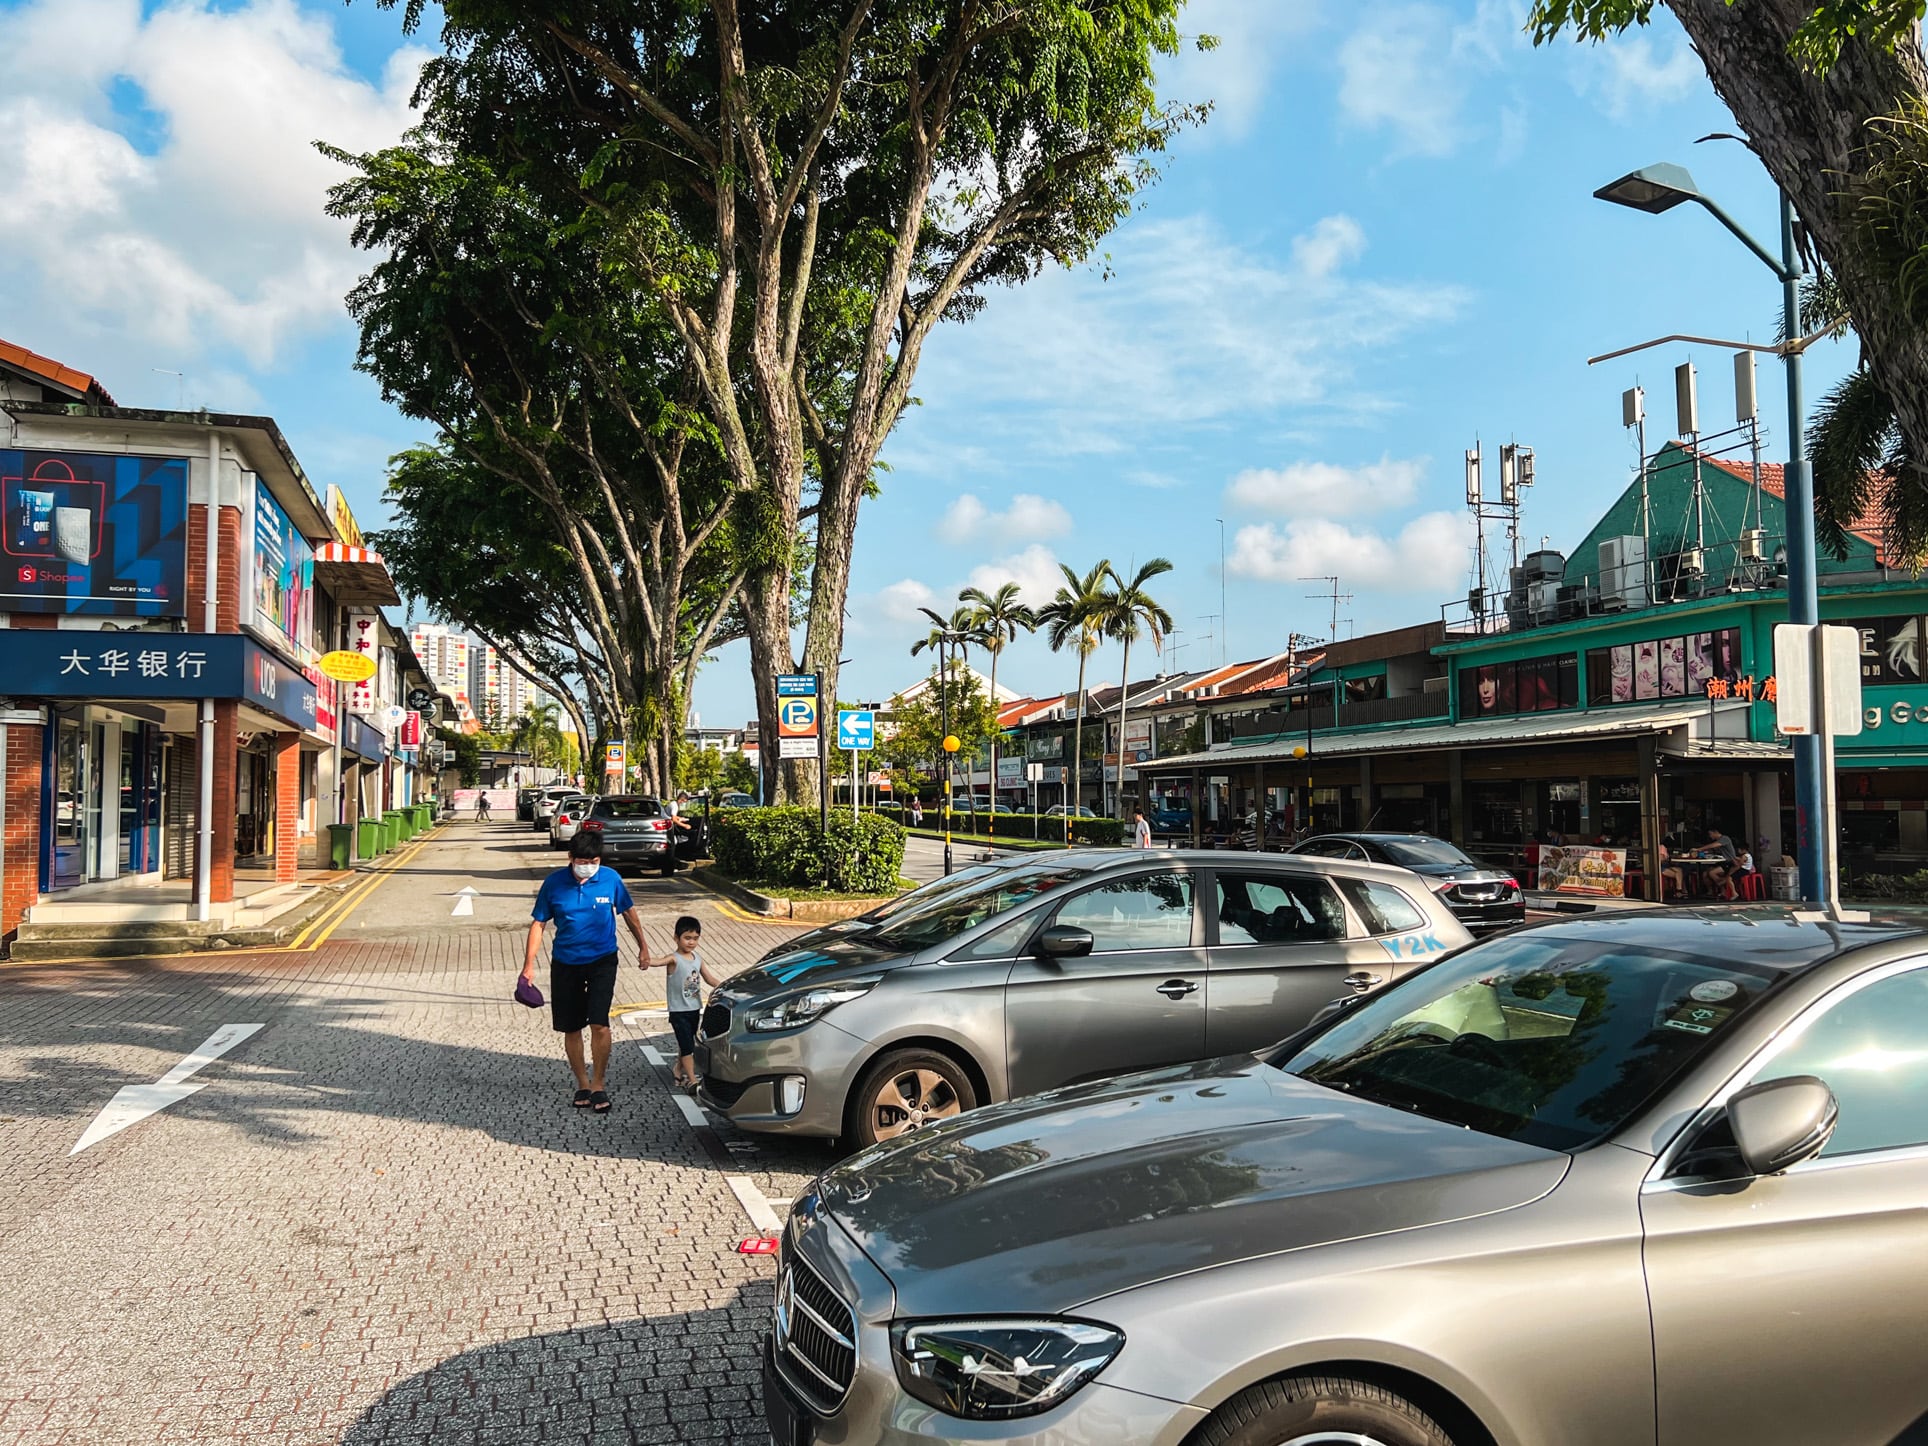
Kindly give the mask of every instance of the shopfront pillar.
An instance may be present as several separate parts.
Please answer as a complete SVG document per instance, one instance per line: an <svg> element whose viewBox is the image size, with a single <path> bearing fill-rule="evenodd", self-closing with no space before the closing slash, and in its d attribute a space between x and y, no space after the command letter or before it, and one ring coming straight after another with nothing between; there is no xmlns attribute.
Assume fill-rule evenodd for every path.
<svg viewBox="0 0 1928 1446"><path fill-rule="evenodd" d="M1755 851L1755 867L1764 871L1779 864L1783 854L1791 852L1782 836L1781 775L1778 771L1749 774L1746 785L1751 802L1752 823L1750 836L1745 842L1746 848Z"/></svg>
<svg viewBox="0 0 1928 1446"><path fill-rule="evenodd" d="M1665 899L1659 850L1663 830L1661 813L1662 800L1656 736L1642 733L1636 741L1636 762L1640 800L1640 828L1639 858L1645 879L1646 899L1663 903Z"/></svg>
<svg viewBox="0 0 1928 1446"><path fill-rule="evenodd" d="M1449 840L1463 850L1466 845L1464 767L1464 756L1460 749L1449 750L1447 760L1448 778Z"/></svg>
<svg viewBox="0 0 1928 1446"><path fill-rule="evenodd" d="M299 847L298 824L301 808L300 778L301 762L301 734L290 731L276 734L274 744L275 788L275 824L274 843L275 879L277 883L291 883L297 880Z"/></svg>
<svg viewBox="0 0 1928 1446"><path fill-rule="evenodd" d="M211 810L212 836L209 898L212 903L229 903L235 899L235 835L237 814L238 730L238 700L217 698L214 702L213 801Z"/></svg>
<svg viewBox="0 0 1928 1446"><path fill-rule="evenodd" d="M29 724L0 723L0 766L5 767L0 796L0 939L11 935L18 929L24 912L36 902L39 896L41 841L41 795L44 727Z"/></svg>
<svg viewBox="0 0 1928 1446"><path fill-rule="evenodd" d="M1378 812L1373 775L1372 758L1368 756L1361 756L1359 770L1359 818L1356 826L1363 831L1373 828Z"/></svg>

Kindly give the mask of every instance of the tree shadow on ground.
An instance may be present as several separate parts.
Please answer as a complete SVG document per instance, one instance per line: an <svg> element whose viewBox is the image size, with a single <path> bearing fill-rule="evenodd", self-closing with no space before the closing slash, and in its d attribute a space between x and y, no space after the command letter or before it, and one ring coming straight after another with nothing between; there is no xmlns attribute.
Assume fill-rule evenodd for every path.
<svg viewBox="0 0 1928 1446"><path fill-rule="evenodd" d="M486 1443L539 1443L543 1446L621 1446L708 1441L768 1446L760 1399L761 1344L773 1299L770 1282L742 1285L718 1308L656 1316L535 1336L474 1348L397 1383L347 1427L338 1446L418 1446L482 1446Z"/></svg>

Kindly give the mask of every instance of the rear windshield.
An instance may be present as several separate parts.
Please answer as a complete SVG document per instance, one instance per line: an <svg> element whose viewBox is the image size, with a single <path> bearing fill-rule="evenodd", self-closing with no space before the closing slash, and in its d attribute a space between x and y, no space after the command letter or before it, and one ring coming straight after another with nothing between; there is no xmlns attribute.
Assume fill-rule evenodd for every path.
<svg viewBox="0 0 1928 1446"><path fill-rule="evenodd" d="M661 804L654 798L602 798L595 806L592 816L605 819L644 819L664 816Z"/></svg>
<svg viewBox="0 0 1928 1446"><path fill-rule="evenodd" d="M1378 848L1395 863L1409 868L1430 867L1482 867L1451 843L1430 839L1412 839L1390 840L1374 840Z"/></svg>
<svg viewBox="0 0 1928 1446"><path fill-rule="evenodd" d="M943 943L995 916L1088 875L1088 868L1042 861L998 869L995 876L966 889L935 892L919 905L903 909L864 936L865 941L907 953Z"/></svg>
<svg viewBox="0 0 1928 1446"><path fill-rule="evenodd" d="M1471 1129L1551 1149L1575 1149L1608 1136L1733 1027L1785 974L1784 970L1673 951L1540 934L1477 945L1358 1006L1302 1046L1286 1046L1269 1062L1311 1082Z"/></svg>

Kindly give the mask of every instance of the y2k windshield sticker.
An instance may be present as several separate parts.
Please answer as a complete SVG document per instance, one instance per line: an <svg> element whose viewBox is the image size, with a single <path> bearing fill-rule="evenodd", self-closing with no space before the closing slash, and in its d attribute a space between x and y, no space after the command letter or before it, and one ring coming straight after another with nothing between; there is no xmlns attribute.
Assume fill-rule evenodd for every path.
<svg viewBox="0 0 1928 1446"><path fill-rule="evenodd" d="M1379 941L1393 960L1407 960L1419 958L1446 951L1447 947L1436 936L1428 934L1389 937Z"/></svg>

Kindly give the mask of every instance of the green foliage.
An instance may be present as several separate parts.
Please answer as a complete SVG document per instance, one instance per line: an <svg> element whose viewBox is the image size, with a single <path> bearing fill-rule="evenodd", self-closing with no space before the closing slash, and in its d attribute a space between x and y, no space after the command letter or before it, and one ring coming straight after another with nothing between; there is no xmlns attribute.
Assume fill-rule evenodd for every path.
<svg viewBox="0 0 1928 1446"><path fill-rule="evenodd" d="M1844 893L1853 901L1911 904L1928 904L1928 870L1921 870L1907 875L1863 874L1844 881Z"/></svg>
<svg viewBox="0 0 1928 1446"><path fill-rule="evenodd" d="M466 734L458 730L438 726L436 733L445 745L450 764L456 768L463 787L471 787L477 784L480 774L480 752L483 745L480 736Z"/></svg>
<svg viewBox="0 0 1928 1446"><path fill-rule="evenodd" d="M1839 59L1843 47L1854 41L1873 48L1890 50L1910 40L1914 29L1928 10L1926 0L1821 0L1795 32L1788 50L1817 73L1826 74ZM1581 40L1601 41L1632 26L1648 24L1659 0L1535 0L1527 22L1536 43L1545 43L1570 29ZM1746 0L1726 0L1730 6Z"/></svg>
<svg viewBox="0 0 1928 1446"><path fill-rule="evenodd" d="M968 826L971 816L966 810L954 809L951 818L951 832L954 837L995 841L1062 840L1065 819L1061 816L1032 815L1025 813L995 814L995 832L987 831L992 815L981 813L976 816L978 827L973 831ZM1072 842L1077 845L1118 846L1124 842L1125 824L1117 819L1079 817L1073 820ZM943 832L943 819L940 808L925 808L923 832Z"/></svg>
<svg viewBox="0 0 1928 1446"><path fill-rule="evenodd" d="M825 885L834 892L895 894L903 860L905 831L896 823L873 813L860 815L854 823L847 813L831 811L827 844L817 810L797 806L719 810L712 814L712 851L720 870L747 885L810 887Z"/></svg>
<svg viewBox="0 0 1928 1446"><path fill-rule="evenodd" d="M725 755L722 773L718 782L721 789L755 796L758 784L757 771L747 755L739 750Z"/></svg>
<svg viewBox="0 0 1928 1446"><path fill-rule="evenodd" d="M997 730L997 712L974 673L955 671L947 682L933 669L929 688L911 699L898 701L891 709L892 736L879 742L876 755L885 765L908 775L916 771L934 771L942 758L946 704L950 731L960 740L959 759L972 759Z"/></svg>
<svg viewBox="0 0 1928 1446"><path fill-rule="evenodd" d="M717 750L704 748L680 740L677 747L674 769L674 783L677 788L695 792L719 786L724 770L724 754Z"/></svg>
<svg viewBox="0 0 1928 1446"><path fill-rule="evenodd" d="M1857 248L1880 276L1889 281L1910 321L1917 327L1928 326L1928 103L1918 97L1910 100L1900 114L1875 120L1869 126L1866 169L1856 180L1850 198L1853 208L1853 234Z"/></svg>

